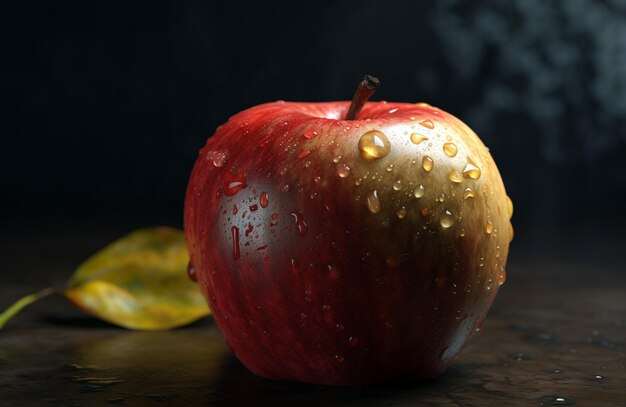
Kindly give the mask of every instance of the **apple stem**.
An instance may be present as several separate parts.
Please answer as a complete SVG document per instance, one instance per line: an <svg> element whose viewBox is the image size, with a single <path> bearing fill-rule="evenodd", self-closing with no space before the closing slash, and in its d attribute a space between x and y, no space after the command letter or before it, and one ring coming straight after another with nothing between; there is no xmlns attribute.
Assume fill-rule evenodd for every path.
<svg viewBox="0 0 626 407"><path fill-rule="evenodd" d="M344 120L355 120L358 116L365 103L369 98L376 90L380 85L380 81L376 78L370 75L365 75L364 79L360 83L357 88L352 99L349 109L346 115Z"/></svg>

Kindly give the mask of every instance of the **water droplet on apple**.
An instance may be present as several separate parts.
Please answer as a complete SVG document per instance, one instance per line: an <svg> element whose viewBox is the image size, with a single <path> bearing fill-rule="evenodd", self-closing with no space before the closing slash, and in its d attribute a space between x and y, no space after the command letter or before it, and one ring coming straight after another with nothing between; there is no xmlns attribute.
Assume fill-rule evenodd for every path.
<svg viewBox="0 0 626 407"><path fill-rule="evenodd" d="M481 175L481 171L480 170L477 166L470 162L469 161L463 171L463 176L467 178L474 179L474 180L479 179Z"/></svg>
<svg viewBox="0 0 626 407"><path fill-rule="evenodd" d="M443 228L446 229L451 227L454 223L454 218L451 212L447 209L445 209L440 219L440 223Z"/></svg>
<svg viewBox="0 0 626 407"><path fill-rule="evenodd" d="M318 133L315 131L309 130L304 132L304 137L307 139L312 139L318 136Z"/></svg>
<svg viewBox="0 0 626 407"><path fill-rule="evenodd" d="M454 169L450 171L448 175L448 179L454 183L460 183L463 181L463 177L461 173L458 170Z"/></svg>
<svg viewBox="0 0 626 407"><path fill-rule="evenodd" d="M309 150L305 150L301 152L297 157L301 159L306 157L310 155L311 153L311 151Z"/></svg>
<svg viewBox="0 0 626 407"><path fill-rule="evenodd" d="M371 213L376 214L380 212L381 208L380 199L379 201L377 189L372 191L368 192L366 199L366 204L367 208Z"/></svg>
<svg viewBox="0 0 626 407"><path fill-rule="evenodd" d="M330 264L328 266L329 276L331 280L338 280L341 276L341 271L338 266Z"/></svg>
<svg viewBox="0 0 626 407"><path fill-rule="evenodd" d="M463 199L466 200L470 199L475 198L475 194L473 190L469 187L465 189L463 195Z"/></svg>
<svg viewBox="0 0 626 407"><path fill-rule="evenodd" d="M423 185L419 184L414 190L413 193L414 197L419 199L420 198L424 196L425 190L423 186Z"/></svg>
<svg viewBox="0 0 626 407"><path fill-rule="evenodd" d="M368 159L378 159L386 156L390 153L391 145L385 134L377 130L373 130L365 133L361 136L358 144L362 157Z"/></svg>
<svg viewBox="0 0 626 407"><path fill-rule="evenodd" d="M430 129L434 129L434 125L432 121L429 119L427 119L419 123L421 125L425 127Z"/></svg>
<svg viewBox="0 0 626 407"><path fill-rule="evenodd" d="M429 139L427 138L429 137L420 134L418 133L412 133L410 137L411 142L417 145Z"/></svg>
<svg viewBox="0 0 626 407"><path fill-rule="evenodd" d="M226 150L218 150L214 151L208 151L206 154L206 159L212 162L212 164L216 167L222 167L227 161L228 155L228 151Z"/></svg>
<svg viewBox="0 0 626 407"><path fill-rule="evenodd" d="M332 163L337 163L343 158L340 155L339 156L335 156L332 161L334 162Z"/></svg>
<svg viewBox="0 0 626 407"><path fill-rule="evenodd" d="M269 202L268 195L266 192L262 192L259 199L259 202L262 208L266 208L267 207Z"/></svg>
<svg viewBox="0 0 626 407"><path fill-rule="evenodd" d="M492 222L490 221L488 221L485 227L485 233L489 235L493 232L494 228L494 226Z"/></svg>
<svg viewBox="0 0 626 407"><path fill-rule="evenodd" d="M446 155L450 157L452 157L456 156L458 150L457 146L453 143L448 142L443 144L443 149Z"/></svg>
<svg viewBox="0 0 626 407"><path fill-rule="evenodd" d="M400 191L402 188L402 181L399 179L398 179L394 181L393 185L393 189L396 191Z"/></svg>
<svg viewBox="0 0 626 407"><path fill-rule="evenodd" d="M403 207L396 212L397 217L400 219L404 219L406 216L407 212L405 208Z"/></svg>
<svg viewBox="0 0 626 407"><path fill-rule="evenodd" d="M287 121L283 121L280 123L279 124L280 127L284 127L288 126L288 122Z"/></svg>
<svg viewBox="0 0 626 407"><path fill-rule="evenodd" d="M235 175L229 172L224 176L224 194L227 196L233 196L242 189L247 188L247 180L245 174L241 174Z"/></svg>
<svg viewBox="0 0 626 407"><path fill-rule="evenodd" d="M434 161L433 160L430 156L426 155L425 155L422 160L422 167L424 171L428 173L428 172L432 171L434 165Z"/></svg>
<svg viewBox="0 0 626 407"><path fill-rule="evenodd" d="M189 279L193 282L198 282L196 270L193 265L189 261L187 268L187 274Z"/></svg>
<svg viewBox="0 0 626 407"><path fill-rule="evenodd" d="M235 260L239 259L240 255L240 250L239 233L239 229L236 225L231 227L232 247L232 253L233 257Z"/></svg>
<svg viewBox="0 0 626 407"><path fill-rule="evenodd" d="M335 355L334 356L334 357L337 363L343 363L345 359L344 356L337 354Z"/></svg>
<svg viewBox="0 0 626 407"><path fill-rule="evenodd" d="M400 109L396 108L392 108L394 109L391 109L387 112L391 114L392 114L398 111Z"/></svg>
<svg viewBox="0 0 626 407"><path fill-rule="evenodd" d="M508 218L511 219L514 210L513 203L509 196L507 194L506 199L506 203Z"/></svg>
<svg viewBox="0 0 626 407"><path fill-rule="evenodd" d="M394 168L394 165L393 164L389 164L386 169L387 172L392 172Z"/></svg>
<svg viewBox="0 0 626 407"><path fill-rule="evenodd" d="M308 226L304 220L302 213L299 211L294 211L290 213L290 214L294 220L297 226L299 235L302 236L306 235L309 229Z"/></svg>
<svg viewBox="0 0 626 407"><path fill-rule="evenodd" d="M351 335L348 339L348 346L351 347L355 347L358 345L359 341L358 337L352 336Z"/></svg>
<svg viewBox="0 0 626 407"><path fill-rule="evenodd" d="M337 175L341 178L346 178L350 173L350 167L344 164L339 164L336 169Z"/></svg>
<svg viewBox="0 0 626 407"><path fill-rule="evenodd" d="M254 204L249 206L250 211L254 212L258 210L258 205L256 204Z"/></svg>

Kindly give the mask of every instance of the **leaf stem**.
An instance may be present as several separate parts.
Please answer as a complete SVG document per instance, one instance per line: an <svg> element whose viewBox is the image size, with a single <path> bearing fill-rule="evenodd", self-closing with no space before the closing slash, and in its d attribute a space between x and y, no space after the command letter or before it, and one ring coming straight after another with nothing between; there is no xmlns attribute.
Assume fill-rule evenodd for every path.
<svg viewBox="0 0 626 407"><path fill-rule="evenodd" d="M7 322L22 309L30 304L39 300L56 292L54 288L49 287L41 290L36 293L22 297L0 314L0 329L2 329Z"/></svg>

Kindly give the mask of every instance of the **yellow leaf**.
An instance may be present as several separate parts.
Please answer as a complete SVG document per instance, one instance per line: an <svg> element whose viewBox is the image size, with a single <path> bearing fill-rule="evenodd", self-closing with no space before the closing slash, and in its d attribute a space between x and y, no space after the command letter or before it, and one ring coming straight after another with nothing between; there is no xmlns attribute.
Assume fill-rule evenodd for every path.
<svg viewBox="0 0 626 407"><path fill-rule="evenodd" d="M138 230L114 242L95 254L81 265L69 280L65 294L70 300L90 314L112 323L129 329L142 330L164 330L188 324L210 313L205 301L197 285L188 279L186 271L188 256L183 231L167 227L159 227Z"/></svg>

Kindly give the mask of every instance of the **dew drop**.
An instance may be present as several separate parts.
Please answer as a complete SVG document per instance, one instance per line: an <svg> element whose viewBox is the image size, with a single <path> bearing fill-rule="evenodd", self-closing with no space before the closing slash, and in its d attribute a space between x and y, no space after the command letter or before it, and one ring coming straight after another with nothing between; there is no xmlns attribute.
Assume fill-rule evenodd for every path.
<svg viewBox="0 0 626 407"><path fill-rule="evenodd" d="M453 143L448 142L443 144L443 149L446 155L450 157L455 157L458 151L458 150L457 146Z"/></svg>
<svg viewBox="0 0 626 407"><path fill-rule="evenodd" d="M506 198L506 202L507 212L509 219L511 219L514 210L513 203L510 197L507 194Z"/></svg>
<svg viewBox="0 0 626 407"><path fill-rule="evenodd" d="M442 215L440 219L440 223L443 228L446 229L451 227L454 223L454 218L452 214L449 210L446 209Z"/></svg>
<svg viewBox="0 0 626 407"><path fill-rule="evenodd" d="M310 130L308 130L303 133L305 134L303 134L306 139L312 139L318 136L318 132Z"/></svg>
<svg viewBox="0 0 626 407"><path fill-rule="evenodd" d="M351 335L348 339L348 346L351 347L355 347L358 345L359 341L358 337L352 336Z"/></svg>
<svg viewBox="0 0 626 407"><path fill-rule="evenodd" d="M485 233L489 235L493 232L494 228L494 226L492 222L490 221L488 221L485 227Z"/></svg>
<svg viewBox="0 0 626 407"><path fill-rule="evenodd" d="M334 162L332 163L337 163L343 158L339 155L337 156L335 156L332 161Z"/></svg>
<svg viewBox="0 0 626 407"><path fill-rule="evenodd" d="M593 376L592 374L591 380L596 381L603 381L605 378L606 377L601 375L595 374Z"/></svg>
<svg viewBox="0 0 626 407"><path fill-rule="evenodd" d="M337 175L341 178L346 178L350 173L350 167L344 164L339 164L336 169Z"/></svg>
<svg viewBox="0 0 626 407"><path fill-rule="evenodd" d="M434 161L433 160L430 156L426 155L425 155L422 160L422 167L424 171L428 173L428 172L432 171L434 165Z"/></svg>
<svg viewBox="0 0 626 407"><path fill-rule="evenodd" d="M498 283L501 287L506 281L506 273L507 272L503 271L498 275Z"/></svg>
<svg viewBox="0 0 626 407"><path fill-rule="evenodd" d="M311 151L309 150L305 150L301 152L298 156L299 159L304 158L310 155L311 153Z"/></svg>
<svg viewBox="0 0 626 407"><path fill-rule="evenodd" d="M412 133L410 137L411 142L417 145L429 139L427 138L429 137L420 134L418 133Z"/></svg>
<svg viewBox="0 0 626 407"><path fill-rule="evenodd" d="M540 406L555 406L574 405L576 404L575 400L567 397L554 395L547 395L539 398Z"/></svg>
<svg viewBox="0 0 626 407"><path fill-rule="evenodd" d="M343 363L345 359L344 356L337 354L335 356L334 354L335 361L338 363Z"/></svg>
<svg viewBox="0 0 626 407"><path fill-rule="evenodd" d="M235 175L229 172L224 178L224 194L228 196L233 196L242 189L247 188L247 180L245 174Z"/></svg>
<svg viewBox="0 0 626 407"><path fill-rule="evenodd" d="M448 179L454 183L460 183L463 181L463 177L461 173L457 170L454 169L450 171L448 175Z"/></svg>
<svg viewBox="0 0 626 407"><path fill-rule="evenodd" d="M293 217L293 218L297 226L299 235L302 236L306 235L309 229L308 226L304 220L302 213L299 211L294 211L289 214Z"/></svg>
<svg viewBox="0 0 626 407"><path fill-rule="evenodd" d="M392 187L393 187L393 190L398 191L400 191L402 187L402 181L400 179L396 179L398 180L395 180Z"/></svg>
<svg viewBox="0 0 626 407"><path fill-rule="evenodd" d="M386 156L390 153L391 145L385 134L377 130L373 130L365 133L361 136L358 144L362 157L368 159L378 159Z"/></svg>
<svg viewBox="0 0 626 407"><path fill-rule="evenodd" d="M193 282L198 282L196 270L194 266L189 261L187 268L187 274L189 279Z"/></svg>
<svg viewBox="0 0 626 407"><path fill-rule="evenodd" d="M396 212L397 217L400 219L404 219L406 217L407 211L404 206Z"/></svg>
<svg viewBox="0 0 626 407"><path fill-rule="evenodd" d="M206 159L212 162L212 164L216 167L221 167L227 162L228 156L228 151L226 150L218 150L214 151L210 151L206 153Z"/></svg>
<svg viewBox="0 0 626 407"><path fill-rule="evenodd" d="M519 352L517 353L516 353L509 355L509 358L514 360L517 361L525 361L532 360L532 356L528 354L520 352Z"/></svg>
<svg viewBox="0 0 626 407"><path fill-rule="evenodd" d="M480 178L481 174L481 170L471 162L468 162L466 166L463 171L463 176L467 178L473 179L475 180Z"/></svg>
<svg viewBox="0 0 626 407"><path fill-rule="evenodd" d="M268 205L269 201L268 196L266 192L262 192L259 199L259 202L262 208L266 208Z"/></svg>
<svg viewBox="0 0 626 407"><path fill-rule="evenodd" d="M393 164L389 164L386 169L387 172L392 172L394 168L394 165Z"/></svg>
<svg viewBox="0 0 626 407"><path fill-rule="evenodd" d="M397 108L392 108L394 109L391 109L387 112L391 114L398 112L396 111L400 110Z"/></svg>
<svg viewBox="0 0 626 407"><path fill-rule="evenodd" d="M434 129L434 125L432 121L429 119L427 119L419 123L421 125L425 127L430 129Z"/></svg>
<svg viewBox="0 0 626 407"><path fill-rule="evenodd" d="M366 199L366 204L367 208L371 213L376 214L380 212L381 208L380 199L379 201L377 190L373 190L368 193Z"/></svg>
<svg viewBox="0 0 626 407"><path fill-rule="evenodd" d="M231 227L232 247L232 251L233 259L237 260L240 256L240 250L239 233L239 229L236 225Z"/></svg>
<svg viewBox="0 0 626 407"><path fill-rule="evenodd" d="M463 193L463 199L466 200L470 199L475 198L475 194L473 190L469 187L465 189Z"/></svg>

